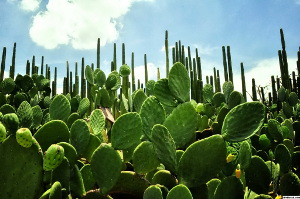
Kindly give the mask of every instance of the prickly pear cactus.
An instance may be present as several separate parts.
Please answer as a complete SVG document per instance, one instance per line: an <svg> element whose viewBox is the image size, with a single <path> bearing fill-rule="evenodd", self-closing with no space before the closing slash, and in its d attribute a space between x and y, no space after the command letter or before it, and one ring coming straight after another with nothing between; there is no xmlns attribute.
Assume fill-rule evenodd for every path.
<svg viewBox="0 0 300 199"><path fill-rule="evenodd" d="M185 152L182 156L179 163L178 170L178 178L180 183L185 185L189 187L195 187L199 186L204 183L205 183L216 175L216 174L222 170L226 163L226 155L227 151L225 142L221 135L214 135L199 141L195 142L188 147Z"/></svg>
<svg viewBox="0 0 300 199"><path fill-rule="evenodd" d="M17 110L17 114L20 121L20 127L30 128L33 122L33 113L32 109L30 105L27 101L23 101L20 105L18 109Z"/></svg>
<svg viewBox="0 0 300 199"><path fill-rule="evenodd" d="M47 150L44 155L43 168L46 171L50 171L54 169L59 166L62 162L64 157L64 148L61 146L56 144L52 144Z"/></svg>
<svg viewBox="0 0 300 199"><path fill-rule="evenodd" d="M243 198L244 194L243 187L243 185L240 179L239 179L234 176L229 176L222 180L221 182L216 189L214 197L220 199L238 199Z"/></svg>
<svg viewBox="0 0 300 199"><path fill-rule="evenodd" d="M90 102L88 98L84 98L82 99L81 100L79 104L78 110L78 114L81 116L82 116L86 113L90 106Z"/></svg>
<svg viewBox="0 0 300 199"><path fill-rule="evenodd" d="M222 87L226 102L228 102L229 97L231 93L234 89L233 83L230 81L226 82L228 81L224 82L223 86Z"/></svg>
<svg viewBox="0 0 300 199"><path fill-rule="evenodd" d="M10 134L15 134L15 133L19 126L19 120L18 116L14 113L8 113L3 116L2 122L6 128L7 132L8 130Z"/></svg>
<svg viewBox="0 0 300 199"><path fill-rule="evenodd" d="M213 86L210 84L205 84L203 88L203 97L206 102L211 103L213 98L214 93L213 92Z"/></svg>
<svg viewBox="0 0 300 199"><path fill-rule="evenodd" d="M2 93L6 94L10 94L15 88L16 85L13 79L9 77L10 78L5 78L0 84L0 88L2 92Z"/></svg>
<svg viewBox="0 0 300 199"><path fill-rule="evenodd" d="M119 74L123 77L126 77L130 75L131 70L129 66L125 64L126 65L122 65L119 70Z"/></svg>
<svg viewBox="0 0 300 199"><path fill-rule="evenodd" d="M110 73L107 78L105 84L106 89L113 90L113 91L119 89L121 85L121 80L120 76L117 71L114 71Z"/></svg>
<svg viewBox="0 0 300 199"><path fill-rule="evenodd" d="M104 72L102 70L98 69L97 68L94 72L94 83L98 84L96 85L100 87L101 87L105 84L106 80L106 76Z"/></svg>
<svg viewBox="0 0 300 199"><path fill-rule="evenodd" d="M94 83L94 73L92 69L88 64L85 69L85 75L86 79L88 82L88 83L93 85Z"/></svg>
<svg viewBox="0 0 300 199"><path fill-rule="evenodd" d="M106 144L101 144L95 151L93 154L91 162L91 167L93 175L100 188L100 191L104 194L106 194L113 188L117 181L121 173L122 165L122 161L120 156L117 151L116 151L110 146Z"/></svg>
<svg viewBox="0 0 300 199"><path fill-rule="evenodd" d="M6 139L6 135L7 135L5 126L0 122L0 144L2 142Z"/></svg>
<svg viewBox="0 0 300 199"><path fill-rule="evenodd" d="M294 173L292 172L290 172L283 175L280 180L280 190L282 195L285 196L300 196L300 180L298 176Z"/></svg>
<svg viewBox="0 0 300 199"><path fill-rule="evenodd" d="M2 143L0 143L0 160L1 158L0 167L0 198L18 199L22 198L27 199L38 198L42 190L43 172L43 161L42 152L36 140L30 148L25 149L17 143L16 138L12 135Z"/></svg>
<svg viewBox="0 0 300 199"><path fill-rule="evenodd" d="M190 94L190 85L191 85L189 76L187 71L185 67L182 63L178 62L176 62L170 70L168 78L169 78L168 85L173 96L180 102L185 102L189 100Z"/></svg>
<svg viewBox="0 0 300 199"><path fill-rule="evenodd" d="M103 113L100 109L98 109L94 110L91 114L90 119L90 125L93 131L93 134L97 135L101 134L105 126L105 117Z"/></svg>
<svg viewBox="0 0 300 199"><path fill-rule="evenodd" d="M145 191L143 197L143 199L163 199L163 197L161 189L156 185L152 185L148 187Z"/></svg>
<svg viewBox="0 0 300 199"><path fill-rule="evenodd" d="M235 107L229 111L224 120L222 128L222 134L225 140L231 142L239 142L244 140L250 137L258 132L262 126L264 121L265 115L265 107L262 103L258 102L246 102Z"/></svg>
<svg viewBox="0 0 300 199"><path fill-rule="evenodd" d="M78 119L80 120L76 120L72 125L70 131L70 142L75 148L79 156L82 156L87 147L89 142L90 136L89 128L87 122L82 119Z"/></svg>
<svg viewBox="0 0 300 199"><path fill-rule="evenodd" d="M193 197L189 189L185 185L181 184L179 185L178 185L172 188L169 192L166 198L167 199L193 199Z"/></svg>
<svg viewBox="0 0 300 199"><path fill-rule="evenodd" d="M61 142L69 142L69 139L70 135L69 130L67 126L63 121L59 120L55 120L48 122L45 124L40 128L38 130L34 135L35 138L39 143L43 151L46 151L51 144L55 144Z"/></svg>
<svg viewBox="0 0 300 199"><path fill-rule="evenodd" d="M143 131L142 122L141 118L139 114L134 112L130 112L132 113L127 113L120 116L115 122L112 127L111 136L111 140L112 146L116 149L126 149L132 146L132 145L137 144L140 142L140 138L142 135Z"/></svg>
<svg viewBox="0 0 300 199"><path fill-rule="evenodd" d="M19 145L23 147L28 148L32 146L33 142L33 138L31 132L28 128L21 128L17 130L16 135L16 139Z"/></svg>
<svg viewBox="0 0 300 199"><path fill-rule="evenodd" d="M52 184L52 186L50 190L49 199L55 199L62 198L62 187L60 182L56 181L56 182Z"/></svg>
<svg viewBox="0 0 300 199"><path fill-rule="evenodd" d="M283 140L283 131L282 131L280 123L276 120L275 119L271 119L269 120L268 121L268 131L271 136L276 140L280 142L284 141Z"/></svg>
<svg viewBox="0 0 300 199"><path fill-rule="evenodd" d="M169 106L173 107L177 106L177 102L175 98L171 92L169 86L169 80L166 78L164 78L159 80L155 83L154 90L154 96L163 104L167 106ZM174 86L175 88L175 85Z"/></svg>
<svg viewBox="0 0 300 199"><path fill-rule="evenodd" d="M58 95L56 96L55 96L49 108L49 110L50 116L52 120L61 120L65 122L66 122L71 112L71 106L69 100L63 95Z"/></svg>

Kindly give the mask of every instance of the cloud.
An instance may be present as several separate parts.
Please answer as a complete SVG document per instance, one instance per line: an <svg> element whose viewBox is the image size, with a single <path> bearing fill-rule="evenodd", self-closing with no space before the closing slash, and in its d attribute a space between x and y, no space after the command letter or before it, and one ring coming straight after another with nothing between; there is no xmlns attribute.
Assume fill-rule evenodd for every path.
<svg viewBox="0 0 300 199"><path fill-rule="evenodd" d="M121 17L127 14L131 6L134 2L145 1L150 1L148 0L112 0L108 1L98 0L89 1L83 0L49 0L45 11L41 11L36 15L34 16L32 25L29 32L32 40L39 45L44 47L47 49L52 49L56 48L60 45L66 45L71 44L76 49L96 49L96 39L101 37L101 46L114 41L119 37L119 31L122 27L122 23L120 21Z"/></svg>
<svg viewBox="0 0 300 199"><path fill-rule="evenodd" d="M145 66L143 65L139 65L134 68L135 78L135 82L137 86L138 82L138 78L140 81L140 83L143 83L145 88ZM147 63L148 79L149 80L153 80L157 81L157 69L158 67L153 63ZM163 71L161 71L163 67L159 67L161 72L160 78L161 76L161 78L165 77L165 75L161 73L163 73ZM130 76L130 82L131 80L131 74Z"/></svg>
<svg viewBox="0 0 300 199"><path fill-rule="evenodd" d="M38 9L41 2L41 0L7 0L7 2L12 3L17 3L17 4L22 10L30 12L36 11Z"/></svg>

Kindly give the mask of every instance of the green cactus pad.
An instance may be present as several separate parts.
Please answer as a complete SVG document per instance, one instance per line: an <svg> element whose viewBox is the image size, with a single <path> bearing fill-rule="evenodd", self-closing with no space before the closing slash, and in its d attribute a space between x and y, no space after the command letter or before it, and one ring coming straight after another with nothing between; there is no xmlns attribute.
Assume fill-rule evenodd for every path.
<svg viewBox="0 0 300 199"><path fill-rule="evenodd" d="M286 89L285 88L281 86L278 90L278 98L280 102L283 102L285 100L286 96Z"/></svg>
<svg viewBox="0 0 300 199"><path fill-rule="evenodd" d="M298 96L295 92L291 92L289 95L288 100L290 106L295 106L298 102Z"/></svg>
<svg viewBox="0 0 300 199"><path fill-rule="evenodd" d="M55 199L62 198L62 187L60 182L56 181L57 182L53 183L50 190L49 199Z"/></svg>
<svg viewBox="0 0 300 199"><path fill-rule="evenodd" d="M23 101L20 105L18 109L17 108L17 113L20 123L20 127L23 127L30 128L33 122L33 113L32 109L30 105L27 101Z"/></svg>
<svg viewBox="0 0 300 199"><path fill-rule="evenodd" d="M70 103L71 107L71 111L72 113L77 112L79 105L80 99L79 101L76 97L72 97L74 98L71 98Z"/></svg>
<svg viewBox="0 0 300 199"><path fill-rule="evenodd" d="M3 116L2 122L4 125L7 131L8 131L12 134L14 134L18 128L19 126L19 121L18 116L14 113L8 113Z"/></svg>
<svg viewBox="0 0 300 199"><path fill-rule="evenodd" d="M96 182L93 176L91 166L90 164L87 164L83 166L80 170L81 175L83 180L84 186L86 190L90 190L94 189Z"/></svg>
<svg viewBox="0 0 300 199"><path fill-rule="evenodd" d="M88 82L88 83L93 85L94 83L94 73L92 69L88 64L85 68L85 75L86 79Z"/></svg>
<svg viewBox="0 0 300 199"><path fill-rule="evenodd" d="M87 112L90 107L90 102L88 98L83 98L82 100L81 98L81 102L80 100L79 106L77 111L80 116L82 116Z"/></svg>
<svg viewBox="0 0 300 199"><path fill-rule="evenodd" d="M26 95L27 94L22 93L18 93L14 96L13 101L13 103L16 108L20 107L19 106L22 102L27 100Z"/></svg>
<svg viewBox="0 0 300 199"><path fill-rule="evenodd" d="M280 180L280 186L279 184L280 191L283 196L300 196L300 180L298 176L294 173L293 172L289 172L282 176Z"/></svg>
<svg viewBox="0 0 300 199"><path fill-rule="evenodd" d="M172 188L169 192L166 198L167 199L193 199L193 197L190 191L185 185L181 184L182 185L178 185Z"/></svg>
<svg viewBox="0 0 300 199"><path fill-rule="evenodd" d="M142 122L141 118L139 114L134 112L130 112L132 113L127 113L120 116L115 122L112 127L111 134L111 140L112 146L116 149L126 149L130 147L135 144L139 143L143 132Z"/></svg>
<svg viewBox="0 0 300 199"><path fill-rule="evenodd" d="M278 164L273 163L275 162L268 161L266 162L265 162L268 167L271 174L271 178L273 179L277 179L279 177L280 173L280 165Z"/></svg>
<svg viewBox="0 0 300 199"><path fill-rule="evenodd" d="M97 99L98 98L100 99L100 103L99 101L101 107L111 107L113 103L112 99L113 101L113 99L110 95L110 94L106 89L102 88L103 89L100 89L97 95Z"/></svg>
<svg viewBox="0 0 300 199"><path fill-rule="evenodd" d="M148 187L145 191L143 197L143 199L163 199L162 191L161 190L159 186L155 185L152 185Z"/></svg>
<svg viewBox="0 0 300 199"><path fill-rule="evenodd" d="M169 170L173 173L176 173L177 167L176 146L174 141L171 135L166 127L162 125L158 124L154 126L152 130L151 139L153 143L154 148L158 158L163 165Z"/></svg>
<svg viewBox="0 0 300 199"><path fill-rule="evenodd" d="M266 150L270 147L271 143L270 139L268 138L266 134L262 134L261 136L260 134L259 141L260 145L263 150Z"/></svg>
<svg viewBox="0 0 300 199"><path fill-rule="evenodd" d="M0 122L0 144L2 142L6 139L6 135L7 135L5 126Z"/></svg>
<svg viewBox="0 0 300 199"><path fill-rule="evenodd" d="M220 199L238 199L243 198L244 194L243 187L243 185L240 179L239 179L234 176L229 176L222 180L221 182L216 189L214 197Z"/></svg>
<svg viewBox="0 0 300 199"><path fill-rule="evenodd" d="M134 172L130 171L122 171L117 182L113 188L109 193L113 198L142 198L143 196L144 191L146 190L149 185L146 181Z"/></svg>
<svg viewBox="0 0 300 199"><path fill-rule="evenodd" d="M16 139L19 145L23 147L28 148L32 146L33 142L33 138L31 132L28 128L21 128L16 131Z"/></svg>
<svg viewBox="0 0 300 199"><path fill-rule="evenodd" d="M62 162L64 158L64 148L61 146L56 144L52 144L47 150L44 155L43 168L46 171L50 171L54 169L59 166Z"/></svg>
<svg viewBox="0 0 300 199"><path fill-rule="evenodd" d="M101 142L101 140L96 136L92 134L90 134L90 137L88 145L82 156L85 158L86 158L86 160L90 162L91 160L92 155L95 150L100 146Z"/></svg>
<svg viewBox="0 0 300 199"><path fill-rule="evenodd" d="M155 82L154 80L149 80L146 84L146 92L148 96L153 95L154 94Z"/></svg>
<svg viewBox="0 0 300 199"><path fill-rule="evenodd" d="M155 173L154 174L152 178L152 184L159 184L164 186L170 190L171 189L178 184L177 180L174 175L172 175L170 171L166 170L160 170Z"/></svg>
<svg viewBox="0 0 300 199"><path fill-rule="evenodd" d="M71 169L70 176L70 193L71 191L72 198L82 198L85 193L86 193L83 180L79 169L77 165L75 164L73 168Z"/></svg>
<svg viewBox="0 0 300 199"><path fill-rule="evenodd" d="M254 197L254 199L273 199L271 196L263 194L261 194L259 195Z"/></svg>
<svg viewBox="0 0 300 199"><path fill-rule="evenodd" d="M173 107L177 106L177 102L174 97L170 90L168 81L170 81L166 78L164 78L159 80L155 83L154 92L154 96L163 104L167 106Z"/></svg>
<svg viewBox="0 0 300 199"><path fill-rule="evenodd" d="M279 144L275 149L274 156L275 154L275 162L280 164L280 171L281 173L285 173L289 172L289 171L291 167L292 159L291 160L291 155L287 147L283 144Z"/></svg>
<svg viewBox="0 0 300 199"><path fill-rule="evenodd" d="M245 169L245 173L246 185L253 191L258 194L264 194L268 193L269 187L269 185L271 181L271 175L268 167L263 160L263 159L257 156L252 156L250 165Z"/></svg>
<svg viewBox="0 0 300 199"><path fill-rule="evenodd" d="M32 107L32 115L33 123L33 127L36 128L41 124L43 116L43 114L42 110L39 105L35 105L37 106Z"/></svg>
<svg viewBox="0 0 300 199"><path fill-rule="evenodd" d="M98 84L96 85L100 87L101 87L105 84L106 80L106 76L104 72L102 70L98 69L97 68L94 72L94 83Z"/></svg>
<svg viewBox="0 0 300 199"><path fill-rule="evenodd" d="M93 134L97 135L102 134L102 132L105 126L105 117L103 113L100 109L98 109L94 110L91 114L90 119L90 125L93 131Z"/></svg>
<svg viewBox="0 0 300 199"><path fill-rule="evenodd" d="M40 128L38 130L34 135L35 139L37 140L41 147L44 152L51 144L54 144L60 142L67 142L69 141L69 137L70 135L69 130L67 126L63 121L58 120L55 120L48 122L45 124Z"/></svg>
<svg viewBox="0 0 300 199"><path fill-rule="evenodd" d="M164 120L165 122L166 115L165 111L163 107L156 97L153 96L149 96L144 102L142 106L140 111L140 115L142 120L143 126L143 130L145 134L149 139L150 136L152 127L156 124L163 124Z"/></svg>
<svg viewBox="0 0 300 199"><path fill-rule="evenodd" d="M16 85L13 79L9 77L10 78L5 78L0 84L0 88L2 92L2 93L6 94L10 94L15 88Z"/></svg>
<svg viewBox="0 0 300 199"><path fill-rule="evenodd" d="M110 73L107 78L105 84L106 89L113 90L113 91L119 89L121 86L121 80L120 76L117 71L114 71Z"/></svg>
<svg viewBox="0 0 300 199"><path fill-rule="evenodd" d="M6 199L27 199L38 198L41 192L43 176L43 166L42 168L43 160L42 153L36 141L30 148L24 150L17 142L14 136L9 136L0 146L0 157L1 161L0 164L0 190L0 198Z"/></svg>
<svg viewBox="0 0 300 199"><path fill-rule="evenodd" d="M283 134L280 123L276 120L275 119L272 119L268 120L268 131L271 136L276 140L280 142L284 141L283 140Z"/></svg>
<svg viewBox="0 0 300 199"><path fill-rule="evenodd" d="M231 142L239 142L244 140L250 137L258 132L262 126L264 121L265 115L265 107L262 103L258 102L246 102L235 107L229 111L224 120L222 128L222 134L225 140Z"/></svg>
<svg viewBox="0 0 300 199"><path fill-rule="evenodd" d="M116 152L113 148L106 144L101 144L95 151L92 156L91 165L93 175L100 188L101 192L104 194L106 194L113 188L117 181L121 173L122 165L122 161L120 156L117 151Z"/></svg>
<svg viewBox="0 0 300 199"><path fill-rule="evenodd" d="M33 79L28 75L24 75L22 79L22 82L21 87L25 93L26 92L29 91L34 85Z"/></svg>
<svg viewBox="0 0 300 199"><path fill-rule="evenodd" d="M225 103L225 95L223 93L219 92L218 92L214 94L212 98L212 102L214 106L218 107L221 106L222 103Z"/></svg>
<svg viewBox="0 0 300 199"><path fill-rule="evenodd" d="M208 192L208 199L214 199L214 195L217 188L221 182L222 181L216 178L215 178L213 179L212 179L205 184L207 184Z"/></svg>
<svg viewBox="0 0 300 199"><path fill-rule="evenodd" d="M83 153L86 149L88 145L90 137L90 134L88 124L82 119L78 119L80 120L76 120L72 125L70 131L70 142L75 148L79 156L82 156Z"/></svg>
<svg viewBox="0 0 300 199"><path fill-rule="evenodd" d="M213 90L213 86L210 84L205 84L203 88L203 97L206 102L211 103L213 98L214 93Z"/></svg>
<svg viewBox="0 0 300 199"><path fill-rule="evenodd" d="M4 115L10 113L16 113L16 112L13 106L12 106L8 104L5 104L0 107L0 112Z"/></svg>
<svg viewBox="0 0 300 199"><path fill-rule="evenodd" d="M185 102L189 100L190 96L190 85L191 85L189 76L187 71L185 67L182 63L178 62L176 62L170 70L168 78L169 78L168 85L170 89L171 92L176 99L181 102Z"/></svg>
<svg viewBox="0 0 300 199"><path fill-rule="evenodd" d="M148 141L144 141L137 146L133 153L132 159L135 172L141 174L145 174L156 169L159 165L160 162L159 161L154 150L153 144L152 143Z"/></svg>
<svg viewBox="0 0 300 199"><path fill-rule="evenodd" d="M64 155L67 159L68 160L68 164L70 164L72 166L76 163L78 155L77 156L77 152L75 148L70 144L66 142L60 142L56 144L59 145L63 147L64 149Z"/></svg>
<svg viewBox="0 0 300 199"><path fill-rule="evenodd" d="M66 123L69 128L71 128L72 125L76 120L81 119L80 115L77 113L72 113L68 118Z"/></svg>
<svg viewBox="0 0 300 199"><path fill-rule="evenodd" d="M247 141L243 141L241 145L240 146L238 160L241 169L246 169L249 165L251 161L252 152L251 150L251 146Z"/></svg>
<svg viewBox="0 0 300 199"><path fill-rule="evenodd" d="M123 77L126 77L130 75L131 70L129 66L125 64L126 65L122 65L119 70L119 74Z"/></svg>
<svg viewBox="0 0 300 199"><path fill-rule="evenodd" d="M58 95L56 96L55 96L49 108L49 110L50 116L52 120L61 120L65 122L66 122L71 112L71 106L69 100L63 95Z"/></svg>
<svg viewBox="0 0 300 199"><path fill-rule="evenodd" d="M226 149L226 145L222 136L218 135L214 135L209 137L191 144L186 150L180 160L178 170L178 176L179 182L188 186L189 187L195 187L199 186L204 183L205 183L212 178L219 172L222 170L226 163L226 155L227 151Z"/></svg>
<svg viewBox="0 0 300 199"><path fill-rule="evenodd" d="M168 129L176 144L177 149L178 148L183 146L189 142L195 136L195 132L197 127L197 114L192 104L188 102L181 104L175 108L171 114L167 117L164 123L164 126Z"/></svg>
<svg viewBox="0 0 300 199"><path fill-rule="evenodd" d="M132 95L133 103L133 107L135 111L140 112L140 110L142 106L143 103L147 98L146 94L144 93L142 89L139 89L135 91Z"/></svg>
<svg viewBox="0 0 300 199"><path fill-rule="evenodd" d="M222 87L226 102L228 102L229 97L231 93L234 89L233 83L230 81L226 82L228 81L224 82L223 86Z"/></svg>
<svg viewBox="0 0 300 199"><path fill-rule="evenodd" d="M228 100L228 108L231 109L240 104L244 101L243 98L242 94L241 93L237 91L234 91L230 93Z"/></svg>

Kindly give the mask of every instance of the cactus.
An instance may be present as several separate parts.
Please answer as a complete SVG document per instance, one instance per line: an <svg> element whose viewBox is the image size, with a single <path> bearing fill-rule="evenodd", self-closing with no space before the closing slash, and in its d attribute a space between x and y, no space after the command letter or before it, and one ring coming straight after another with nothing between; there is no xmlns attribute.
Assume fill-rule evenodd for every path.
<svg viewBox="0 0 300 199"><path fill-rule="evenodd" d="M79 104L78 109L77 111L80 116L82 117L88 110L90 106L90 100L87 98L82 98Z"/></svg>
<svg viewBox="0 0 300 199"><path fill-rule="evenodd" d="M161 188L157 185L150 185L145 191L143 195L143 199L163 199L163 194Z"/></svg>
<svg viewBox="0 0 300 199"><path fill-rule="evenodd" d="M182 147L194 138L195 134L194 133L196 129L197 123L197 115L195 109L191 103L187 102L176 107L173 111L166 119L164 123L164 126L168 129L176 144L176 148Z"/></svg>
<svg viewBox="0 0 300 199"><path fill-rule="evenodd" d="M279 142L282 142L283 140L283 131L282 131L280 123L276 120L275 119L271 119L269 120L268 121L268 131L271 136L276 140Z"/></svg>
<svg viewBox="0 0 300 199"><path fill-rule="evenodd" d="M91 162L91 167L93 175L96 181L100 188L100 190L103 194L107 194L114 186L116 184L119 177L121 173L122 163L121 157L120 156L113 148L106 144L101 144L95 151L93 154Z"/></svg>
<svg viewBox="0 0 300 199"><path fill-rule="evenodd" d="M7 131L11 134L15 134L15 133L17 130L19 126L19 120L18 116L14 113L8 113L3 116L2 122L4 125Z"/></svg>
<svg viewBox="0 0 300 199"><path fill-rule="evenodd" d="M212 101L213 96L214 94L213 90L213 86L210 84L205 84L203 88L203 97L206 102L211 103Z"/></svg>
<svg viewBox="0 0 300 199"><path fill-rule="evenodd" d="M178 168L178 178L180 183L185 185L189 187L195 187L199 186L203 183L205 183L213 177L222 170L226 163L226 146L223 138L219 135L214 135L207 138L195 142L188 147L183 155L180 160ZM201 163L205 162L205 164Z"/></svg>
<svg viewBox="0 0 300 199"><path fill-rule="evenodd" d="M0 124L0 143L4 141L6 139L6 135L7 135L5 126L1 123Z"/></svg>
<svg viewBox="0 0 300 199"><path fill-rule="evenodd" d="M102 132L105 126L105 116L101 110L99 109L94 110L91 114L90 119L90 125L92 129L93 133L94 134L96 135L100 135Z"/></svg>
<svg viewBox="0 0 300 199"><path fill-rule="evenodd" d="M169 75L169 79L168 84L170 91L175 98L180 102L185 102L189 100L190 83L190 78L189 80L188 74L183 64L179 63L175 63L171 69Z"/></svg>
<svg viewBox="0 0 300 199"><path fill-rule="evenodd" d="M33 138L31 132L28 128L21 128L17 130L16 135L16 139L19 145L23 147L28 148L32 146L33 142Z"/></svg>
<svg viewBox="0 0 300 199"><path fill-rule="evenodd" d="M20 123L20 127L25 127L30 128L33 122L33 113L32 109L30 105L27 101L23 101L20 105L18 109L17 108L17 113Z"/></svg>
<svg viewBox="0 0 300 199"><path fill-rule="evenodd" d="M74 166L76 162L78 155L76 150L70 143L64 142L60 142L56 144L59 145L63 147L64 149L64 155L66 159L67 157L67 160L68 164L66 165Z"/></svg>
<svg viewBox="0 0 300 199"><path fill-rule="evenodd" d="M289 172L282 176L280 180L280 190L282 195L285 196L299 196L300 194L300 182L299 178L295 173L291 172Z"/></svg>
<svg viewBox="0 0 300 199"><path fill-rule="evenodd" d="M236 199L243 198L244 195L243 186L242 182L234 176L230 176L223 179L216 189L214 197L219 199Z"/></svg>
<svg viewBox="0 0 300 199"><path fill-rule="evenodd" d="M237 142L242 141L250 137L258 132L262 126L264 121L265 115L265 108L263 104L259 102L246 102L235 107L229 111L224 120L222 127L222 134L225 140L231 142Z"/></svg>
<svg viewBox="0 0 300 199"><path fill-rule="evenodd" d="M178 185L174 187L169 191L169 192L166 198L167 199L174 199L172 198L181 199L192 199L193 197L189 189L184 185Z"/></svg>
<svg viewBox="0 0 300 199"><path fill-rule="evenodd" d="M153 96L150 96L144 101L140 110L140 115L142 120L143 126L143 131L145 135L149 138L152 136L150 136L152 128L155 124L163 124L164 120L165 122L166 115L165 111L163 107L159 101Z"/></svg>
<svg viewBox="0 0 300 199"><path fill-rule="evenodd" d="M49 108L49 110L50 116L52 120L58 120L67 121L68 118L71 112L71 108L69 100L63 95L58 95L56 96L55 96Z"/></svg>
<svg viewBox="0 0 300 199"><path fill-rule="evenodd" d="M111 134L111 140L112 146L116 149L126 149L130 147L135 144L139 143L140 142L140 138L142 134L142 121L140 115L137 113L131 112L133 113L127 113L122 115L117 119L112 127ZM126 140L126 142L123 141Z"/></svg>
<svg viewBox="0 0 300 199"><path fill-rule="evenodd" d="M10 78L5 78L0 84L0 89L2 93L6 94L10 94L14 90L16 85L13 79L9 77Z"/></svg>
<svg viewBox="0 0 300 199"><path fill-rule="evenodd" d="M81 119L78 120L76 120L72 125L70 129L70 143L73 145L77 152L79 156L82 156L83 153L87 147L89 142L90 136L89 128L87 122Z"/></svg>
<svg viewBox="0 0 300 199"><path fill-rule="evenodd" d="M0 170L6 172L0 172L0 188L1 186L0 198L8 198L13 199L22 198L26 199L37 198L39 197L42 190L43 169L42 165L43 161L42 153L38 144L35 140L32 146L26 150L21 146L17 142L14 136L9 136L0 146L0 155L1 161L0 166Z"/></svg>
<svg viewBox="0 0 300 199"><path fill-rule="evenodd" d="M274 152L275 158L275 162L280 164L280 172L283 174L288 173L291 168L292 158L291 160L291 155L288 149L285 145L281 144L277 145Z"/></svg>
<svg viewBox="0 0 300 199"><path fill-rule="evenodd" d="M145 142L140 143L135 149L133 153L132 160L134 168L136 173L143 174L145 174L156 169L159 165L160 162L159 161L154 150L154 147L152 143L148 141L143 141Z"/></svg>
<svg viewBox="0 0 300 199"><path fill-rule="evenodd" d="M47 148L50 147L51 144L55 144L59 142L67 142L69 141L69 137L70 135L68 127L63 121L57 120L52 120L54 121L50 121L45 124L40 128L38 130L34 135L34 137L38 142L40 144L43 151L46 151Z"/></svg>
<svg viewBox="0 0 300 199"><path fill-rule="evenodd" d="M214 94L212 98L212 104L217 107L220 107L222 103L225 103L225 95L223 93L219 92L218 92Z"/></svg>
<svg viewBox="0 0 300 199"><path fill-rule="evenodd" d="M155 172L151 180L152 184L159 184L164 186L170 190L171 189L178 184L177 179L169 172L171 171L165 170L160 170L156 172Z"/></svg>
<svg viewBox="0 0 300 199"><path fill-rule="evenodd" d="M205 184L207 184L208 192L208 199L214 199L214 195L217 188L221 182L222 181L216 178L214 178L212 179Z"/></svg>
<svg viewBox="0 0 300 199"><path fill-rule="evenodd" d="M54 169L60 165L62 163L64 155L64 148L61 146L56 144L52 144L47 150L44 155L43 168L46 171L50 171Z"/></svg>
<svg viewBox="0 0 300 199"><path fill-rule="evenodd" d="M96 69L94 72L94 82L98 85L96 86L101 87L105 84L106 80L106 76L105 73L101 70L100 69Z"/></svg>

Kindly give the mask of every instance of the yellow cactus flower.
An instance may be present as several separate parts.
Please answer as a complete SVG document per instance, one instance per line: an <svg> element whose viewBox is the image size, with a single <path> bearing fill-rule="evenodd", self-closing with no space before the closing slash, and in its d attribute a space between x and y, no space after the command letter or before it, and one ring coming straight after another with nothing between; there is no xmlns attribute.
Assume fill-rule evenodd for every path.
<svg viewBox="0 0 300 199"><path fill-rule="evenodd" d="M241 170L240 169L236 169L235 172L235 174L236 178L240 179L241 175Z"/></svg>
<svg viewBox="0 0 300 199"><path fill-rule="evenodd" d="M232 162L235 158L235 155L229 154L226 159L227 163L228 163Z"/></svg>
<svg viewBox="0 0 300 199"><path fill-rule="evenodd" d="M277 195L275 199L282 199L282 196L281 195Z"/></svg>

